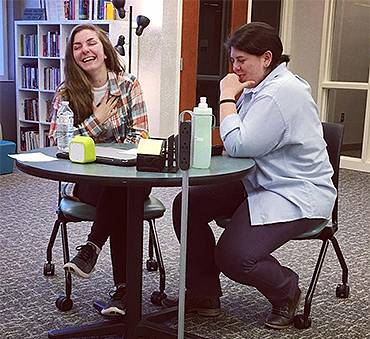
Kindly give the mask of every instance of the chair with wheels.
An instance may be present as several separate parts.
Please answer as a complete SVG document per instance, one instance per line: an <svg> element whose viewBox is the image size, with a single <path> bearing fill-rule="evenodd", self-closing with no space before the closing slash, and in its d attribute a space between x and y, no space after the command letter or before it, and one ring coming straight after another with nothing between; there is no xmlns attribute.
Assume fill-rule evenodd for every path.
<svg viewBox="0 0 370 339"><path fill-rule="evenodd" d="M67 223L73 222L74 223L84 221L94 221L95 207L85 203L79 202L74 200L60 195L59 200L59 204L56 211L58 217L54 225L47 249L47 261L44 265L44 276L53 276L55 272L55 266L52 262L52 251L59 228L61 228L62 245L63 249L64 263L69 262L69 252L67 230ZM160 275L159 290L152 293L151 300L153 304L160 305L162 300L166 298L165 289L165 271L155 224L155 220L163 216L166 209L162 202L150 195L144 202L144 218L149 224L149 258L146 263L148 271L154 271L159 270ZM67 311L71 309L74 303L71 298L72 286L72 278L70 272L65 272L65 296L61 295L56 301L56 307L62 311ZM59 192L61 192L62 186L59 182ZM156 255L156 261L153 255L153 247Z"/></svg>
<svg viewBox="0 0 370 339"><path fill-rule="evenodd" d="M348 275L348 269L337 240L335 234L338 230L338 199L336 199L332 214L332 218L322 223L313 229L293 239L296 240L321 239L322 245L305 299L304 311L303 314L297 314L294 319L294 323L295 327L301 329L311 327L311 321L310 314L313 295L325 257L329 243L331 240L342 269L342 283L337 286L335 295L339 298L347 298L349 294ZM323 126L324 138L327 144L327 148L329 156L334 172L332 179L335 186L338 191L339 166L340 158L344 129L343 125L331 123L322 123ZM219 216L214 219L218 226L225 228L230 220L231 216Z"/></svg>

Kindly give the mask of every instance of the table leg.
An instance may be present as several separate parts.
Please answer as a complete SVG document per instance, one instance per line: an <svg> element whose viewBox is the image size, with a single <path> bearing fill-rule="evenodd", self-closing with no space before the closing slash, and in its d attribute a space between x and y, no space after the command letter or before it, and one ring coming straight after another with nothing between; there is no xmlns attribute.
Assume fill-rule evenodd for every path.
<svg viewBox="0 0 370 339"><path fill-rule="evenodd" d="M143 199L144 189L140 187L128 187L127 194L127 245L126 249L127 253L127 275L126 279L127 287L127 309L126 318L127 330L125 335L125 339L134 338L137 324L139 323L142 317L142 263L143 241Z"/></svg>
<svg viewBox="0 0 370 339"><path fill-rule="evenodd" d="M177 307L170 309L157 312L142 316L142 263L143 241L143 197L144 188L136 187L128 187L127 194L128 203L127 208L127 281L127 312L125 316L121 318L92 324L51 331L47 334L49 338L67 338L84 337L114 334L123 335L123 339L177 339L177 330L168 327L159 323L174 318L177 314ZM199 336L185 333L184 339L206 339ZM102 307L97 304L96 308Z"/></svg>

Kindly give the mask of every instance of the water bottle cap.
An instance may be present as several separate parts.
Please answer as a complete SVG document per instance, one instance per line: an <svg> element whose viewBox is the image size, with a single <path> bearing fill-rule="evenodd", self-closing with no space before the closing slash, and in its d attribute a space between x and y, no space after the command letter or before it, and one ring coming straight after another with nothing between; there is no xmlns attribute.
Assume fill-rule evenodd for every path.
<svg viewBox="0 0 370 339"><path fill-rule="evenodd" d="M198 106L199 107L204 108L208 108L207 99L206 97L200 97L200 102Z"/></svg>

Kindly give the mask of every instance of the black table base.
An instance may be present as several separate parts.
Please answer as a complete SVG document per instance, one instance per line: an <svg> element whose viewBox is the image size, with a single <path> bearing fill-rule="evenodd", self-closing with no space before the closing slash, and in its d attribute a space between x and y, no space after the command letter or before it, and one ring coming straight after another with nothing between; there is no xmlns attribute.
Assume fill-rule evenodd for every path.
<svg viewBox="0 0 370 339"><path fill-rule="evenodd" d="M177 339L177 330L161 324L162 323L177 316L177 307L173 307L165 310L159 311L142 316L142 320L135 326L133 328L126 322L125 317L96 323L92 324L66 328L64 329L53 330L48 333L48 338L53 338L57 339L66 338L75 338L105 335L122 335L122 338L127 339ZM196 335L185 333L184 336L185 339L206 339Z"/></svg>

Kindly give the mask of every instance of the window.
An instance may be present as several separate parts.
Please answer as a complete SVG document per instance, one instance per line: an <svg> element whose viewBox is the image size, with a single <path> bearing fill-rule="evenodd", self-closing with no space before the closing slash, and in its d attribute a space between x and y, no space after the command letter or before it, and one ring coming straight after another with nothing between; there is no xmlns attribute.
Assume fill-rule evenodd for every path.
<svg viewBox="0 0 370 339"><path fill-rule="evenodd" d="M7 16L6 14L7 10L6 1L4 0L0 0L0 46L3 46L0 51L0 81L3 80L8 80L8 71L7 42L6 35L7 37L6 24Z"/></svg>
<svg viewBox="0 0 370 339"><path fill-rule="evenodd" d="M345 126L345 130L342 151L341 167L370 172L370 94L370 75L369 50L370 46L369 29L369 22L370 16L368 0L331 0L326 2L325 11L324 41L322 47L322 61L320 73L320 87L318 103L324 121L340 123Z"/></svg>

